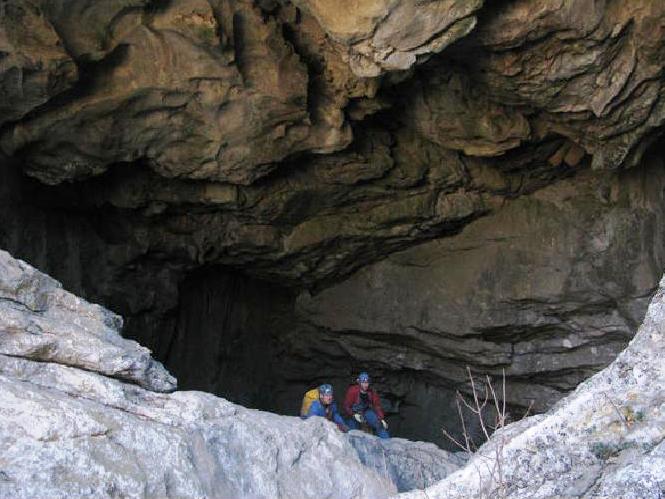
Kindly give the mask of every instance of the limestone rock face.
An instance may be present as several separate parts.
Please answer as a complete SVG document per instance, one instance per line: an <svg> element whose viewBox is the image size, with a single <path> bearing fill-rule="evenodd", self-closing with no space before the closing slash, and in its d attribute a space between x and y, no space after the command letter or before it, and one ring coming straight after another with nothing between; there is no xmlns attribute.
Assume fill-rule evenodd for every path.
<svg viewBox="0 0 665 499"><path fill-rule="evenodd" d="M213 2L192 0L176 2L165 8L151 10L144 1L128 6L119 1L106 2L100 7L97 2L77 1L72 7L46 1L41 14L58 26L62 37L59 43L71 48L71 55L86 71L77 84L77 92L12 128L3 138L3 149L13 153L27 148L28 171L45 183L55 183L102 173L110 164L144 159L163 176L215 179L248 184L275 168L271 164L291 153L307 150L331 151L346 146L350 138L342 119L333 124L327 122L313 123L307 112L308 82L307 67L281 36L281 27L275 19L264 20L260 11L249 2ZM36 150L29 146L37 141L43 144Z"/></svg>
<svg viewBox="0 0 665 499"><path fill-rule="evenodd" d="M471 70L473 81L484 83L495 100L536 111L533 128L541 135L554 133L566 136L593 155L593 167L600 169L636 164L644 151L644 141L663 123L662 80L658 75L662 74L663 36L665 5L647 0L628 3L585 0L560 1L556 0L521 1L498 4L468 41L470 52L461 51L465 60L472 57Z"/></svg>
<svg viewBox="0 0 665 499"><path fill-rule="evenodd" d="M0 483L0 494L4 497L77 497L87 495L145 495L152 497L316 497L324 490L330 497L385 497L395 491L391 482L361 464L353 449L336 429L321 419L306 421L248 410L204 393L188 392L161 395L82 371L54 364L37 363L0 355L1 429L0 439L3 443L3 479Z"/></svg>
<svg viewBox="0 0 665 499"><path fill-rule="evenodd" d="M362 463L389 475L400 492L418 489L423 489L456 471L465 464L468 458L467 454L462 452L452 453L441 450L435 444L420 442L410 442L400 438L379 439L358 431L354 431L349 434L350 442L358 453Z"/></svg>
<svg viewBox="0 0 665 499"><path fill-rule="evenodd" d="M435 71L424 72L419 86L414 89L413 97L405 108L409 128L415 129L426 139L449 149L460 150L470 156L499 156L509 150L518 147L521 142L529 139L531 134L529 122L520 112L508 107L500 105L488 98L484 91L474 88L474 83L463 74L448 71L437 67Z"/></svg>
<svg viewBox="0 0 665 499"><path fill-rule="evenodd" d="M574 178L536 192L532 197L513 200L498 213L478 220L457 237L430 242L394 255L378 263L364 268L345 281L314 295L303 293L297 298L296 311L300 328L287 336L300 356L320 359L322 364L344 352L351 364L369 367L379 378L380 391L400 407L427 404L424 412L405 413L403 422L394 424L407 434L431 427L430 437L444 443L437 427L427 420L431 414L447 414L454 419L453 390L419 394L423 382L438 378L440 387L465 389L468 365L476 372L500 376L503 368L508 378L508 402L516 406L515 413L522 414L531 403L538 412L544 410L594 372L607 365L624 347L640 322L656 282L653 277L664 264L662 246L646 247L640 241L662 239L664 216L661 203L662 183L655 184L647 196L640 186L647 177L653 182L659 175L655 169L643 177L626 174L606 184ZM395 369L414 373L413 377L390 374Z"/></svg>
<svg viewBox="0 0 665 499"><path fill-rule="evenodd" d="M46 102L53 97L72 87L78 78L78 72L73 60L66 51L54 28L39 9L30 2L18 0L1 3L0 8L0 51L4 55L0 61L0 125L19 119Z"/></svg>
<svg viewBox="0 0 665 499"><path fill-rule="evenodd" d="M162 176L196 178L249 184L274 170L281 159L304 150L325 153L346 147L352 139L349 121L384 106L375 96L387 73L406 70L442 51L445 57L436 60L458 76L430 81L429 100L463 115L426 136L446 147L461 148L469 155L499 154L535 134L538 139L553 134L567 137L592 156L594 168L612 168L637 162L662 120L661 94L663 7L659 2L644 1L621 5L608 2L542 0L512 2L499 6L484 6L482 1L439 0L419 3L399 0L328 2L316 0L253 3L242 0L183 0L155 9L145 0L97 2L33 2L14 0L6 3L3 30L7 54L2 63L4 120L15 121L70 87L74 89L8 129L1 142L8 153L27 152L28 171L48 184L98 174L114 163L145 160ZM461 146L458 140L475 132L487 143ZM512 106L505 114L513 119L496 116L500 104ZM472 105L477 111L459 113ZM456 39L462 42L445 51ZM458 83L472 78L473 85Z"/></svg>
<svg viewBox="0 0 665 499"><path fill-rule="evenodd" d="M663 391L665 372L662 356L665 352L665 279L649 306L645 320L631 343L610 366L583 383L571 394L546 414L530 418L508 426L494 435L462 469L425 491L403 494L403 498L467 497L501 491L504 496L517 498L576 497L660 497L665 487L662 470L665 465L665 395ZM497 455L501 457L502 476L491 473Z"/></svg>
<svg viewBox="0 0 665 499"><path fill-rule="evenodd" d="M51 362L75 367L130 381L146 388L160 392L175 391L176 381L159 362L152 359L149 350L121 337L122 319L99 306L90 304L62 289L60 283L37 271L22 261L11 258L8 253L0 250L0 355Z"/></svg>
<svg viewBox="0 0 665 499"><path fill-rule="evenodd" d="M329 35L345 49L344 57L356 75L364 77L375 77L386 71L406 70L412 67L416 62L442 50L447 46L469 33L476 25L475 13L483 4L482 0L465 1L453 0L437 0L419 3L408 0L375 0L371 1L345 0L335 3L319 0L295 0L295 4L310 12Z"/></svg>
<svg viewBox="0 0 665 499"><path fill-rule="evenodd" d="M0 494L4 497L78 497L86 495L145 495L152 497L315 497L324 489L330 497L385 497L395 491L390 480L361 465L353 449L335 427L318 418L306 421L248 410L208 394L195 392L178 392L168 395L157 394L108 378L56 364L34 362L0 355L1 428L0 439L3 444L3 479L0 483Z"/></svg>
<svg viewBox="0 0 665 499"><path fill-rule="evenodd" d="M445 147L462 150L468 155L497 155L529 139L541 139L552 134L566 137L593 157L594 168L610 168L636 164L663 120L660 74L662 70L662 5L646 0L621 6L606 2L542 0L484 7L482 1L439 0L419 3L395 0L338 4L311 0L294 2L263 2L256 6L245 0L182 0L155 9L146 0L97 2L34 2L15 0L6 4L4 35L7 55L2 63L4 121L16 122L3 133L2 146L6 153L26 155L26 171L48 184L100 174L117 162L145 161L163 177L200 178L249 185L277 168L280 160L300 152L330 153L348 146L352 139L351 122L386 106L376 92L394 79L409 78L405 71L443 51L432 67L446 67L449 74L431 77L422 93L435 123L446 121L443 126L424 128L425 137ZM429 121L423 104L414 107L417 121ZM29 111L40 106L39 111L22 120ZM23 23L11 21L20 14Z"/></svg>
<svg viewBox="0 0 665 499"><path fill-rule="evenodd" d="M54 275L79 294L114 309L126 318L125 335L149 347L187 383L289 414L303 389L326 378L342 390L360 367L371 368L386 399L391 426L400 436L440 439L440 425L425 416L431 410L445 420L456 415L451 401L467 366L494 375L505 369L514 388L508 395L515 411L532 402L543 411L587 376L608 364L630 339L665 266L663 239L662 97L665 3L652 1L524 0L505 2L458 1L188 0L153 2L143 0L7 0L0 8L0 208L0 246ZM208 365L210 377L186 372L190 365ZM251 378L256 384L250 391L237 381ZM272 399L257 396L268 385ZM213 310L221 301L231 308Z"/></svg>
<svg viewBox="0 0 665 499"><path fill-rule="evenodd" d="M63 291L57 282L4 252L0 252L0 442L3 450L0 474L0 496L21 498L103 496L192 497L298 497L381 498L395 494L397 474L375 464L382 459L398 464L400 476L422 476L421 483L400 478L400 490L432 484L435 479L458 468L462 460L430 445L400 441L391 443L388 458L380 444L371 448L366 445L361 459L346 435L321 417L304 420L247 409L209 394L198 392L159 393L175 386L175 380L142 349L141 354L152 362L151 376L137 374L134 364L120 373L107 368L114 361L120 366L132 361L140 347L118 336L119 318L99 306L91 305ZM427 447L430 458L422 472L412 456ZM33 339L44 335L58 337L48 345ZM101 338L116 345L115 352L101 344Z"/></svg>

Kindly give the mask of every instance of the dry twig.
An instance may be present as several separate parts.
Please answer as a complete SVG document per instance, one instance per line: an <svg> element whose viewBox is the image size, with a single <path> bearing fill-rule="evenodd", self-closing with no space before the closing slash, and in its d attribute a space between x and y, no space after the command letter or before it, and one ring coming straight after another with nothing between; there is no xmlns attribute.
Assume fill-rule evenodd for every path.
<svg viewBox="0 0 665 499"><path fill-rule="evenodd" d="M456 396L457 410L462 430L463 441L454 437L444 428L442 432L452 443L462 450L469 453L477 451L478 447L473 440L463 414L462 405L477 419L479 426L486 441L490 439L490 430L494 432L504 427L508 421L508 415L506 407L506 389L505 370L502 370L501 391L500 397L489 376L485 376L484 383L484 394L481 393L469 367L467 369L473 400L468 401L458 390ZM505 440L502 435L495 441L493 457L479 455L485 465L491 480L489 484L483 486L482 474L478 468L479 480L479 495L486 495L496 497L505 497L507 493L503 455ZM494 426L488 425L485 420L487 415L483 413L488 407L489 401L491 406L496 414ZM531 409L532 403L524 415L525 418Z"/></svg>

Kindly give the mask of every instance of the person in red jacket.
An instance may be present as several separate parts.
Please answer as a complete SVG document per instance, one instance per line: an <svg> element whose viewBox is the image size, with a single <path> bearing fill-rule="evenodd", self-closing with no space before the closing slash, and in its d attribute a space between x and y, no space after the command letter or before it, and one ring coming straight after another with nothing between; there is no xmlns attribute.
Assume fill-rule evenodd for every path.
<svg viewBox="0 0 665 499"><path fill-rule="evenodd" d="M361 372L356 380L357 384L349 386L345 398L343 406L344 413L350 418L346 422L351 429L358 429L361 423L366 422L369 426L373 428L377 436L381 438L391 438L387 430L388 426L384 419L384 414L378 394L369 387L370 381L369 375L365 372Z"/></svg>

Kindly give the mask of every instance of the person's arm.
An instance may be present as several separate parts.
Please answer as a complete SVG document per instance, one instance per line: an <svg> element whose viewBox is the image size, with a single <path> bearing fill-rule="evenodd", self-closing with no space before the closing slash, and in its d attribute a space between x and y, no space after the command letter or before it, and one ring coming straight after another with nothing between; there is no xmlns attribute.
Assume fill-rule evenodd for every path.
<svg viewBox="0 0 665 499"><path fill-rule="evenodd" d="M348 427L347 427L346 423L342 417L338 412L336 404L333 401L332 410L333 416L333 420L338 426L342 431L348 431Z"/></svg>
<svg viewBox="0 0 665 499"><path fill-rule="evenodd" d="M372 403L374 411L376 414L379 420L383 420L385 416L384 413L378 393L373 390L371 391L372 395Z"/></svg>
<svg viewBox="0 0 665 499"><path fill-rule="evenodd" d="M321 412L322 407L320 403L318 401L314 401L310 406L307 414L306 417L317 416L325 416L325 414Z"/></svg>

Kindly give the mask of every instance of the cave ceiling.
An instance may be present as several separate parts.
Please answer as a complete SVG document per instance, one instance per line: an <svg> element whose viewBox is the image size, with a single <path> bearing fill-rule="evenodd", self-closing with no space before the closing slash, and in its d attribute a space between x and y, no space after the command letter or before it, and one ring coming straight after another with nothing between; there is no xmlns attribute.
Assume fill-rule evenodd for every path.
<svg viewBox="0 0 665 499"><path fill-rule="evenodd" d="M659 2L557 1L464 2L444 0L421 3L393 0L324 2L315 0L283 1L45 1L11 0L1 5L0 118L3 153L20 159L24 172L46 185L87 185L73 197L85 205L118 207L137 253L171 255L177 264L196 266L214 263L244 266L263 276L307 287L346 275L368 262L419 241L459 231L466 223L497 209L505 202L584 169L609 170L632 168L659 133L664 116L662 93L664 5Z"/></svg>

